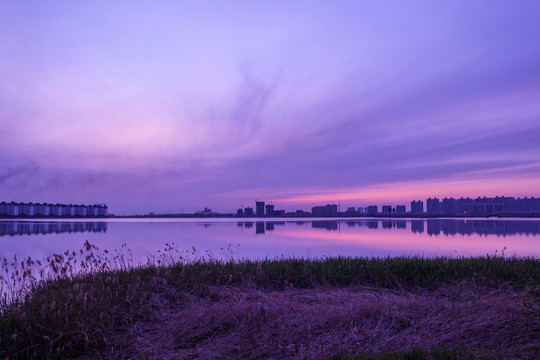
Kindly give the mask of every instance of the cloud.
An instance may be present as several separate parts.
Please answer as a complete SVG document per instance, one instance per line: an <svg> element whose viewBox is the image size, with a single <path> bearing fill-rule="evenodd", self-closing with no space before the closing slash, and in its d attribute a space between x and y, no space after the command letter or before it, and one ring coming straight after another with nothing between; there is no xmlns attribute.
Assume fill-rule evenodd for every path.
<svg viewBox="0 0 540 360"><path fill-rule="evenodd" d="M535 176L540 151L537 139L540 110L536 100L540 95L540 42L531 41L540 29L537 17L540 8L534 1L517 4L455 2L445 5L423 2L390 8L353 2L336 6L326 3L304 5L278 5L264 12L240 2L224 9L202 4L186 6L165 3L151 9L142 3L127 7L98 4L47 7L46 17L38 11L28 12L24 5L11 5L0 17L0 40L6 40L0 68L0 123L0 147L4 168L0 174L0 196L15 194L25 201L38 197L72 197L109 199L120 206L138 208L189 201L196 205L251 201L252 197L295 198L294 192L313 194L355 193L360 188L376 189L378 184L394 184L407 194L406 184L424 181L443 184L448 177L465 182L490 173L501 187L522 183L512 173Z"/></svg>
<svg viewBox="0 0 540 360"><path fill-rule="evenodd" d="M0 171L0 185L4 185L8 182L19 181L24 181L34 177L39 173L39 167L37 163L33 161L29 161L24 164L11 167L7 167L1 170Z"/></svg>

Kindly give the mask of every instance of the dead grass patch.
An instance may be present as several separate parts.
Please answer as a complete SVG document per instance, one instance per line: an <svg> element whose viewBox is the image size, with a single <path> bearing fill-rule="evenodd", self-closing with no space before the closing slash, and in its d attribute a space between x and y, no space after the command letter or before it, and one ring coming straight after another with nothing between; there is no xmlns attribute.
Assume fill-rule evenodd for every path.
<svg viewBox="0 0 540 360"><path fill-rule="evenodd" d="M274 292L263 291L258 289L220 286L210 287L207 297L186 296L177 304L162 306L153 317L138 323L136 335L117 339L124 343L121 354L110 352L109 357L164 359L275 359L279 358L318 359L338 355L350 357L391 352L406 352L414 349L447 348L466 348L476 353L505 354L510 357L514 354L533 354L540 349L540 320L538 304L531 301L522 293L509 290L475 289L464 283L442 287L435 291L420 289L409 291L362 287L336 288L332 287Z"/></svg>

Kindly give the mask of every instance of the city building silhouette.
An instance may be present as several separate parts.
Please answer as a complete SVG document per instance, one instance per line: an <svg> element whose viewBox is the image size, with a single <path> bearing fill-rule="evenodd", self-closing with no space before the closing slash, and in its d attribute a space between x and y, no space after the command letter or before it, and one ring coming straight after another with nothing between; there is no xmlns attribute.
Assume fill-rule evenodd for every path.
<svg viewBox="0 0 540 360"><path fill-rule="evenodd" d="M265 202L261 201L257 201L256 204L256 216L259 217L263 217L265 214Z"/></svg>
<svg viewBox="0 0 540 360"><path fill-rule="evenodd" d="M269 217L273 217L274 215L274 205L269 204L265 206L266 216Z"/></svg>
<svg viewBox="0 0 540 360"><path fill-rule="evenodd" d="M249 207L246 207L244 210L244 215L247 217L252 217L254 216L254 212L253 208Z"/></svg>
<svg viewBox="0 0 540 360"><path fill-rule="evenodd" d="M378 214L378 206L374 205L371 205L366 208L366 214L369 216L374 216Z"/></svg>
<svg viewBox="0 0 540 360"><path fill-rule="evenodd" d="M85 205L38 203L34 203L0 202L0 216L6 217L103 217L108 216L108 208L106 204Z"/></svg>
<svg viewBox="0 0 540 360"><path fill-rule="evenodd" d="M338 206L335 204L328 204L324 206L318 206L312 207L312 216L321 217L337 216L338 214Z"/></svg>
<svg viewBox="0 0 540 360"><path fill-rule="evenodd" d="M424 213L423 202L420 200L416 201L412 201L411 204L411 214L414 215L420 215Z"/></svg>
<svg viewBox="0 0 540 360"><path fill-rule="evenodd" d="M436 198L428 198L426 201L426 209L427 214L432 215L440 215L440 203L439 199L435 197Z"/></svg>

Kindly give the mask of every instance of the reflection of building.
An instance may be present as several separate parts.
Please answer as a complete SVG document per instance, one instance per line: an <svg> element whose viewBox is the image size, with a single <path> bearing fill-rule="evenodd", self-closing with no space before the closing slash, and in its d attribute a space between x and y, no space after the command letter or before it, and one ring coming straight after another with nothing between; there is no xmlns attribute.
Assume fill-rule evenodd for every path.
<svg viewBox="0 0 540 360"><path fill-rule="evenodd" d="M376 229L378 228L378 224L379 222L375 220L371 221L367 221L366 224L369 229Z"/></svg>
<svg viewBox="0 0 540 360"><path fill-rule="evenodd" d="M324 229L333 231L338 230L338 221L312 221L312 228L319 229Z"/></svg>
<svg viewBox="0 0 540 360"><path fill-rule="evenodd" d="M9 222L0 222L0 236L29 235L35 235L40 234L44 235L49 234L69 233L78 232L107 232L107 222L40 222L36 223L27 221L19 222L7 221Z"/></svg>
<svg viewBox="0 0 540 360"><path fill-rule="evenodd" d="M431 219L427 221L427 233L430 235L434 235L438 236L441 232L441 221L445 221L443 220L431 220Z"/></svg>
<svg viewBox="0 0 540 360"><path fill-rule="evenodd" d="M484 235L510 235L521 234L540 235L540 221L512 220L463 220L438 218L422 220L418 219L406 220L384 219L368 219L360 221L318 220L309 222L312 228L333 231L339 230L341 222L348 227L348 231L354 231L358 228L365 227L371 230L383 229L392 230L397 229L402 230L407 228L407 224L410 220L412 233L419 234L426 232L431 236L438 236L442 234L449 236L458 234L465 235L477 234ZM77 223L64 229L59 229L60 223L55 223L51 225L45 225L41 224L32 228L21 226L13 228L13 223L4 224L0 223L4 230L0 229L0 233L5 234L9 233L13 234L36 233L49 233L53 231L89 231L87 224L83 229L83 223ZM260 235L275 231L279 232L279 226L291 225L296 226L305 226L308 222L296 222L256 221L255 234ZM236 222L239 228L250 229L254 227L253 222ZM90 231L100 231L96 228ZM99 222L94 226L101 226ZM55 224L57 230L53 228Z"/></svg>
<svg viewBox="0 0 540 360"><path fill-rule="evenodd" d="M411 220L411 231L414 233L423 233L424 231L424 221L422 220Z"/></svg>
<svg viewBox="0 0 540 360"><path fill-rule="evenodd" d="M463 235L477 234L484 235L508 235L523 234L540 235L540 221L510 220L469 220L427 219L428 235L437 235L441 233L448 235L462 234Z"/></svg>

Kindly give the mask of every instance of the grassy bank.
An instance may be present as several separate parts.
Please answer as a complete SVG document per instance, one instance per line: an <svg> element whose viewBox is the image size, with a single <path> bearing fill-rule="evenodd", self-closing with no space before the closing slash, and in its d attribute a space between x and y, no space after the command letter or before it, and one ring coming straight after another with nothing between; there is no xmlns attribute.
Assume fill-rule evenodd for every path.
<svg viewBox="0 0 540 360"><path fill-rule="evenodd" d="M503 357L534 358L540 349L540 260L529 258L506 258L499 256L472 258L347 258L220 261L209 257L187 262L170 256L170 251L145 267L136 267L104 254L88 244L81 254L83 261L74 271L75 253L59 255L38 266L44 274L49 270L48 281L33 280L14 298L2 302L0 320L0 358L21 359L64 358L269 358L376 358L387 359L410 358L483 358ZM10 264L4 263L4 283L7 277ZM25 270L36 263L26 260Z"/></svg>

